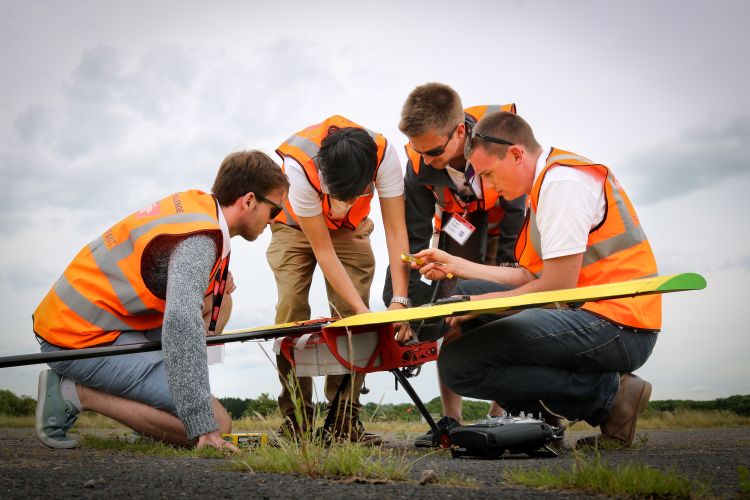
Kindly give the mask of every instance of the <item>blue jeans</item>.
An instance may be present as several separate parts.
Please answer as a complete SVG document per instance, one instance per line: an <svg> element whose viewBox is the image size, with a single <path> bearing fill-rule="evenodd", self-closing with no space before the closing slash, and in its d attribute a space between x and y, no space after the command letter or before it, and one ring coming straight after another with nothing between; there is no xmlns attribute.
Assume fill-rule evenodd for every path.
<svg viewBox="0 0 750 500"><path fill-rule="evenodd" d="M163 351L157 351L93 358L70 360L47 363L53 371L82 385L100 390L106 393L141 402L158 409L177 415L176 408L168 385L164 363ZM112 345L119 345L148 342L161 339L161 327L152 330L122 332ZM39 339L41 352L59 351L63 349Z"/></svg>
<svg viewBox="0 0 750 500"><path fill-rule="evenodd" d="M571 420L582 419L595 426L600 424L609 414L619 387L619 373L634 371L645 363L653 350L658 334L621 327L583 310L529 309L507 317L485 315L462 324L462 336L442 348L438 360L438 367L441 378L448 387L460 395L486 400L495 400L507 411L514 413L521 411L539 412L546 408ZM504 285L478 280L460 282L456 289L457 294L474 295L507 289Z"/></svg>

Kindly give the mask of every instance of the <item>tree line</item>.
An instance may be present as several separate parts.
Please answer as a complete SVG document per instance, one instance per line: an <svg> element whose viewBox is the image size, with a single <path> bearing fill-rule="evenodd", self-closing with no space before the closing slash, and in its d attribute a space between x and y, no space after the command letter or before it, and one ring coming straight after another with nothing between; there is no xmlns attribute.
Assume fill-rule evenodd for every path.
<svg viewBox="0 0 750 500"><path fill-rule="evenodd" d="M671 400L651 401L647 409L651 412L673 412L677 410L690 410L707 411L716 410L732 412L744 416L750 416L750 395L737 395L708 401L682 400ZM263 392L258 398L241 398L231 397L218 399L234 418L261 416L274 416L277 412L277 399ZM419 421L421 416L416 406L410 403L391 403L379 404L370 401L362 407L361 414L362 420L391 421ZM9 390L0 389L0 414L14 416L34 415L36 401L28 396L17 396ZM463 400L463 420L474 421L484 418L489 410L489 403L483 401ZM440 414L441 406L439 396L424 404L431 414ZM316 403L318 412L322 414L325 410L326 403Z"/></svg>

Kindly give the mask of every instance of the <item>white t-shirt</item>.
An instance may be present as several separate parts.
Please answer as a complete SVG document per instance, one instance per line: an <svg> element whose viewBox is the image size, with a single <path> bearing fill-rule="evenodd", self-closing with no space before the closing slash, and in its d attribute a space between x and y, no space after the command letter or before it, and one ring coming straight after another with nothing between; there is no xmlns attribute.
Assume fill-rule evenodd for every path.
<svg viewBox="0 0 750 500"><path fill-rule="evenodd" d="M220 228L221 228L223 239L222 252L221 259L225 258L230 253L231 249L231 237L228 229L228 225L224 215L221 209L220 204L216 201Z"/></svg>
<svg viewBox="0 0 750 500"><path fill-rule="evenodd" d="M590 230L598 225L603 219L605 212L604 176L597 177L579 169L559 166L551 169L547 172L540 192L537 209L537 223L541 238L541 256L543 260L577 254L585 252ZM544 148L536 164L535 182L543 170L551 148Z"/></svg>
<svg viewBox="0 0 750 500"><path fill-rule="evenodd" d="M296 215L304 217L312 217L322 213L322 204L318 193L310 183L301 165L294 158L284 157L284 168L290 183L288 198ZM388 198L402 196L404 192L403 172L399 158L390 141L386 147L383 160L378 170L375 180L375 187L380 198ZM321 189L324 193L328 193L328 189L321 176ZM333 200L333 208L336 208L336 200Z"/></svg>

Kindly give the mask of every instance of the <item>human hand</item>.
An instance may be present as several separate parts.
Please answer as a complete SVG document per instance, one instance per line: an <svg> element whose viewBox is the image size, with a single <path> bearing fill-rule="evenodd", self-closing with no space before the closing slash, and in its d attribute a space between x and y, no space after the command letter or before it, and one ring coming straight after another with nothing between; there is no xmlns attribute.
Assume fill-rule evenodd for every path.
<svg viewBox="0 0 750 500"><path fill-rule="evenodd" d="M407 322L398 322L393 324L394 328L396 332L395 339L399 344L403 344L411 340L414 336L410 326L410 324L407 320ZM407 305L397 302L393 302L389 305L388 310L398 310L405 309Z"/></svg>
<svg viewBox="0 0 750 500"><path fill-rule="evenodd" d="M443 341L442 346L446 346L456 340L462 336L462 332L460 326L453 326L447 331L443 337Z"/></svg>
<svg viewBox="0 0 750 500"><path fill-rule="evenodd" d="M199 449L208 447L212 447L224 451L234 453L238 453L240 450L233 444L223 440L219 431L214 431L209 433L199 436L196 446Z"/></svg>
<svg viewBox="0 0 750 500"><path fill-rule="evenodd" d="M464 315L448 317L445 320L446 324L452 328L456 328L460 327L461 323L462 323L477 317L477 314L464 314Z"/></svg>
<svg viewBox="0 0 750 500"><path fill-rule="evenodd" d="M421 251L414 256L422 261L422 263L412 263L411 266L414 269L418 269L421 274L431 280L452 279L456 272L455 268L456 258L444 251L433 248L429 248Z"/></svg>
<svg viewBox="0 0 750 500"><path fill-rule="evenodd" d="M408 342L414 338L414 334L412 330L409 321L405 322L394 323L393 325L396 332L395 339L399 344L404 344Z"/></svg>
<svg viewBox="0 0 750 500"><path fill-rule="evenodd" d="M224 293L228 295L229 294L236 290L236 286L231 271L228 271L227 281L226 281Z"/></svg>

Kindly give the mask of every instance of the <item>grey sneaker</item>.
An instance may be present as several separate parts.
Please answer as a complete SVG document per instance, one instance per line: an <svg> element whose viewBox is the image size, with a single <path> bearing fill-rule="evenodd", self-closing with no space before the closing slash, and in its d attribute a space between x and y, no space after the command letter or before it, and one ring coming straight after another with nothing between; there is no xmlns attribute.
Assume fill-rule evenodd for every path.
<svg viewBox="0 0 750 500"><path fill-rule="evenodd" d="M78 417L78 410L69 402L63 398L60 388L61 377L51 370L45 370L40 373L38 385L38 395L35 420L35 428L38 439L48 447L59 449L66 449L75 447L79 442L66 436L67 432L73 425Z"/></svg>

